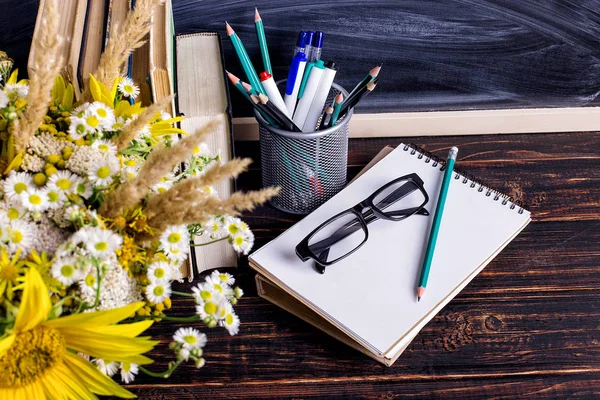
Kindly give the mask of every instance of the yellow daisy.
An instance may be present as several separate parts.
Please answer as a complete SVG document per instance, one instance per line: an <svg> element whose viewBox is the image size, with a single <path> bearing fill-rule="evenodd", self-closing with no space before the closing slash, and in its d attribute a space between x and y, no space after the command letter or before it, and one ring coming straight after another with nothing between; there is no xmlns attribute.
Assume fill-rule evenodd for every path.
<svg viewBox="0 0 600 400"><path fill-rule="evenodd" d="M151 326L152 320L126 324L116 324L134 313L145 304L140 302L117 309L73 315L47 320L52 308L48 291L37 269L32 268L27 272L22 298L13 328L8 330L8 335L0 340L0 400L51 399L97 399L97 395L130 398L136 397L99 371L93 364L76 354L81 352L94 357L125 363L146 364L153 362L142 354L151 350L158 342L137 336Z"/></svg>

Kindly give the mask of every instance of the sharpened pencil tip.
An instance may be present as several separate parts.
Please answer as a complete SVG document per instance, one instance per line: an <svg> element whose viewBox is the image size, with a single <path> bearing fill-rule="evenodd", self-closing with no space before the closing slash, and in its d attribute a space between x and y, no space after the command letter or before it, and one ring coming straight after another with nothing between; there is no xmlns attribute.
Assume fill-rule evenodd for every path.
<svg viewBox="0 0 600 400"><path fill-rule="evenodd" d="M233 74L228 71L226 71L227 75L230 80L234 85L238 83L241 80Z"/></svg>
<svg viewBox="0 0 600 400"><path fill-rule="evenodd" d="M261 20L260 14L259 13L257 7L255 7L255 17L254 21L257 22Z"/></svg>
<svg viewBox="0 0 600 400"><path fill-rule="evenodd" d="M338 104L343 102L344 97L342 93L340 93L336 96L335 100L336 104L337 102Z"/></svg>
<svg viewBox="0 0 600 400"><path fill-rule="evenodd" d="M228 36L230 36L235 33L231 26L229 25L227 21L225 22L226 24L226 31Z"/></svg>
<svg viewBox="0 0 600 400"><path fill-rule="evenodd" d="M381 67L381 65L379 65L370 70L369 76L370 74L372 78L373 78L377 77L380 71Z"/></svg>
<svg viewBox="0 0 600 400"><path fill-rule="evenodd" d="M420 286L420 287L417 288L417 296L419 302L421 297L422 298L425 292L425 288Z"/></svg>
<svg viewBox="0 0 600 400"><path fill-rule="evenodd" d="M418 296L417 298L419 303L420 302L420 298L422 298Z"/></svg>

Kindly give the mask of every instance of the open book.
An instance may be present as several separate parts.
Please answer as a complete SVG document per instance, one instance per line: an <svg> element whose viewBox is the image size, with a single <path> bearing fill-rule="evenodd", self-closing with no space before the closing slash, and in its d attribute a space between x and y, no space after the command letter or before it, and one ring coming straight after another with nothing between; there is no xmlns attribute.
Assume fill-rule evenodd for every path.
<svg viewBox="0 0 600 400"><path fill-rule="evenodd" d="M530 213L496 192L456 172L450 186L431 271L426 296L417 302L415 291L442 178L441 164L429 154L410 146L400 144L338 194L277 238L251 255L249 259L250 265L259 272L257 280L259 294L356 349L389 366L395 361L423 327L483 269L530 221ZM369 239L358 251L329 267L323 276L314 270L311 261L303 262L295 255L295 247L303 238L324 221L361 201L390 180L415 172L423 181L430 199L426 207L430 212L430 216L416 215L399 222L380 220L369 225Z"/></svg>

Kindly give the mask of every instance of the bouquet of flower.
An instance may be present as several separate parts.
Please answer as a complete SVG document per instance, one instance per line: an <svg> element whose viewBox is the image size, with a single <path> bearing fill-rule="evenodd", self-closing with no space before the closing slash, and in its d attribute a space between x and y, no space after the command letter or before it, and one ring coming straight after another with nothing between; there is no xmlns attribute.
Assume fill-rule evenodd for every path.
<svg viewBox="0 0 600 400"><path fill-rule="evenodd" d="M195 327L177 329L169 346L176 356L166 372L151 372L143 366L153 361L144 355L159 343L141 335L153 322L173 320L203 323L209 328L224 327L232 335L237 334L240 321L232 308L243 294L229 274L215 271L188 293L172 291L171 283L182 279L180 267L187 258L192 237L207 234L213 241L228 240L236 251L247 254L254 241L248 226L237 217L242 210L250 210L278 193L274 187L247 193L235 193L228 199L220 199L212 186L222 180L237 176L246 169L250 161L238 159L225 163L202 142L215 126L211 123L198 132L187 134L175 126L181 119L164 112L171 98L143 108L136 100L139 90L131 79L119 76L120 68L134 49L140 46L150 26L152 10L161 0L139 0L123 26L115 28L95 74L90 75L86 90L77 97L71 83L61 75L63 62L58 55L62 40L58 35L57 0L46 1L46 20L42 22L40 37L31 44L36 47L28 81L18 79L18 71L12 69L12 60L0 52L0 315L0 398L94 398L98 395L134 396L110 378L120 371L121 382L130 383L139 372L166 378L183 362L192 361L198 369L205 364L202 348L208 338ZM174 294L195 300L197 313L187 318L170 318L167 314Z"/></svg>

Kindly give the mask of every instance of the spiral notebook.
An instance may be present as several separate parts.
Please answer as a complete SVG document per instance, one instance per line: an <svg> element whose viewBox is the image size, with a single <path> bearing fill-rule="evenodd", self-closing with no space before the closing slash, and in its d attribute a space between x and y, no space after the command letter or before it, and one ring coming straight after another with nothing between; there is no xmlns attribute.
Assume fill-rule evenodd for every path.
<svg viewBox="0 0 600 400"><path fill-rule="evenodd" d="M334 197L274 240L249 256L250 265L259 272L259 292L284 308L298 315L333 336L386 365L391 365L423 327L479 273L531 221L529 211L511 202L509 198L456 171L449 189L443 220L440 230L426 295L417 303L415 290L443 174L443 165L430 154L401 143L399 146ZM387 182L412 172L419 175L430 198L426 207L430 212L429 217L416 215L399 222L380 220L369 225L369 239L358 251L328 268L323 276L314 270L310 262L303 262L295 255L295 247L303 238L322 222L361 201Z"/></svg>

